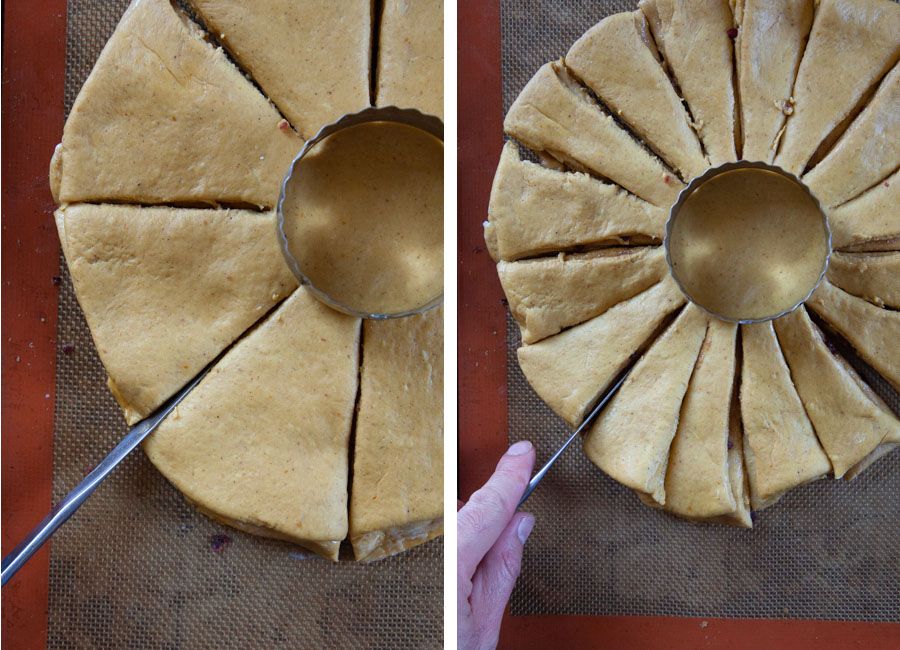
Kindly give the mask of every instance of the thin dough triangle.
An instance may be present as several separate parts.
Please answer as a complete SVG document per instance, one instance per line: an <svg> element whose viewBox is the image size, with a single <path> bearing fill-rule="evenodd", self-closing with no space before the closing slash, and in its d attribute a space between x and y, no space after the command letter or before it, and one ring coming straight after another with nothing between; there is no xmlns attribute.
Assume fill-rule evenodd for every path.
<svg viewBox="0 0 900 650"><path fill-rule="evenodd" d="M571 425L580 423L589 410L619 373L625 368L630 357L640 349L668 315L683 304L686 300L670 276L652 288L610 309L600 316L532 345L518 348L518 358L521 369L534 390L553 410Z"/></svg>
<svg viewBox="0 0 900 650"><path fill-rule="evenodd" d="M742 159L770 162L774 160L787 115L793 112L792 95L796 76L813 20L814 0L731 0L739 30L735 45L743 140Z"/></svg>
<svg viewBox="0 0 900 650"><path fill-rule="evenodd" d="M366 320L364 326L360 396L355 435L354 468L350 510L350 536L357 561L369 562L404 551L443 533L443 308L437 308L417 316L382 321Z"/></svg>
<svg viewBox="0 0 900 650"><path fill-rule="evenodd" d="M293 541L335 561L348 528L347 504L349 439L357 382L360 320L345 316L322 305L305 286L300 288L273 314L236 344L145 442L143 447L153 464L201 511L227 524L255 534Z"/></svg>
<svg viewBox="0 0 900 650"><path fill-rule="evenodd" d="M619 243L626 238L661 242L664 236L667 212L613 185L601 182L584 173L566 173L548 169L540 165L520 159L517 146L511 142L505 144L494 179L485 229L485 239L494 260L515 260L522 257L611 241Z"/></svg>
<svg viewBox="0 0 900 650"><path fill-rule="evenodd" d="M657 47L690 109L697 132L704 145L711 164L715 166L736 160L735 141L736 104L732 78L733 74L733 49L728 30L733 27L733 17L726 0L699 3L693 0L642 0L639 6L647 18Z"/></svg>
<svg viewBox="0 0 900 650"><path fill-rule="evenodd" d="M282 258L275 234L274 214L235 210L184 209L114 205L74 204L57 210L55 216L61 241L76 292L101 359L109 375L111 387L131 425L147 416L298 285Z"/></svg>
<svg viewBox="0 0 900 650"><path fill-rule="evenodd" d="M864 298L875 305L900 308L900 251L887 252L851 253L832 252L826 276L831 283L849 293Z"/></svg>
<svg viewBox="0 0 900 650"><path fill-rule="evenodd" d="M826 475L831 469L831 464L817 439L812 425L791 380L790 373L779 346L771 321L742 326L743 350L740 397L744 435L743 439L744 455L751 492L751 504L756 511L779 500L785 491Z"/></svg>
<svg viewBox="0 0 900 650"><path fill-rule="evenodd" d="M425 113L443 118L443 62L444 37L443 32L444 0L385 0L383 9L379 39L376 104L380 106L395 105L403 107L414 107Z"/></svg>
<svg viewBox="0 0 900 650"><path fill-rule="evenodd" d="M521 327L522 342L530 344L598 315L660 282L668 274L663 247L605 248L588 253L510 262L500 262L497 267L499 278L513 315Z"/></svg>
<svg viewBox="0 0 900 650"><path fill-rule="evenodd" d="M164 0L135 0L126 12L77 97L50 165L54 197L60 204L82 201L92 202L246 204L272 208L277 200L279 185L303 142L289 128L280 129L281 115L226 58L223 52L204 41L202 31Z"/></svg>
<svg viewBox="0 0 900 650"><path fill-rule="evenodd" d="M729 450L730 416L736 369L736 325L712 317L685 395L675 436L672 442L665 479L666 509L681 516L702 519L724 516L735 512L739 505L732 490L729 468Z"/></svg>
<svg viewBox="0 0 900 650"><path fill-rule="evenodd" d="M247 70L303 137L309 140L324 125L334 121L344 114L358 111L369 105L369 76L372 30L372 0L267 0L263 2L249 2L238 0L189 0L206 24L243 68Z"/></svg>
<svg viewBox="0 0 900 650"><path fill-rule="evenodd" d="M666 208L673 204L684 185L655 158L648 154L634 138L616 124L612 117L605 113L568 74L561 62L551 62L542 66L521 92L507 113L504 123L505 131L531 148L549 153L563 162L594 171L655 205Z"/></svg>
<svg viewBox="0 0 900 650"><path fill-rule="evenodd" d="M570 71L597 94L603 102L674 169L686 180L701 175L709 165L701 150L698 138L689 125L688 115L672 84L659 61L645 18L640 11L610 15L585 32L573 45L565 56L565 64Z"/></svg>
<svg viewBox="0 0 900 650"><path fill-rule="evenodd" d="M775 330L791 371L791 376L820 442L832 462L835 478L841 478L845 473L871 453L886 439L900 441L900 422L862 380L846 361L830 351L821 334L802 307L774 321Z"/></svg>
<svg viewBox="0 0 900 650"><path fill-rule="evenodd" d="M900 88L900 65L896 65L883 82L868 105L852 123L825 158L804 176L803 180L824 206L834 206L845 202L880 182L900 166Z"/></svg>
<svg viewBox="0 0 900 650"><path fill-rule="evenodd" d="M665 504L667 498L664 483L670 447L679 423L679 414L695 363L706 333L708 316L701 310L690 303L666 330L650 347L635 365L619 390L584 437L583 449L592 462L620 483L652 497L658 503Z"/></svg>
<svg viewBox="0 0 900 650"><path fill-rule="evenodd" d="M900 391L900 347L897 343L900 339L900 312L883 309L838 288L825 279L806 304L815 311L849 342L860 356L886 379L896 390Z"/></svg>
<svg viewBox="0 0 900 650"><path fill-rule="evenodd" d="M837 249L846 249L860 247L887 246L891 249L896 249L900 240L900 211L897 207L900 203L900 168L888 178L857 197L829 211L828 218L832 233L832 246Z"/></svg>
<svg viewBox="0 0 900 650"><path fill-rule="evenodd" d="M801 175L821 143L852 111L862 97L894 64L900 56L900 7L889 0L821 0L817 7L810 37L798 71L793 96L796 103L786 125L775 164L797 175Z"/></svg>

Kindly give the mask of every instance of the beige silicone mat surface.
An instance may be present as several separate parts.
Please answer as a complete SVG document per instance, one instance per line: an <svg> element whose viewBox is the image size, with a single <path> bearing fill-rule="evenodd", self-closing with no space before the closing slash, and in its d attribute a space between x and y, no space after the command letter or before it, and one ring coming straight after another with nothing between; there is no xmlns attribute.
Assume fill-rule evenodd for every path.
<svg viewBox="0 0 900 650"><path fill-rule="evenodd" d="M711 524L695 524L646 508L632 493L592 465L576 444L558 461L525 506L536 515L536 526L526 545L522 571L511 600L512 615L567 614L650 615L900 621L900 541L900 451L881 459L850 484L826 478L791 491L777 504L760 513L752 532ZM636 2L578 2L555 0L501 0L504 112L541 64L560 57L585 30L608 14L636 8ZM516 324L508 315L508 417L510 442L528 438L536 445L538 463L543 463L569 435L568 428L531 389L516 363L516 349L521 345ZM898 413L899 398L882 382L872 383Z"/></svg>
<svg viewBox="0 0 900 650"><path fill-rule="evenodd" d="M438 648L443 644L443 542L437 539L402 555L364 567L353 562L348 543L342 550L342 561L335 565L289 544L255 537L220 525L197 513L149 462L141 451L134 451L52 540L48 616L48 648L292 648L303 647L380 648ZM61 259L54 467L54 500L58 500L110 451L128 429L119 409L106 387L106 377ZM128 2L70 0L68 11L66 101L67 111Z"/></svg>

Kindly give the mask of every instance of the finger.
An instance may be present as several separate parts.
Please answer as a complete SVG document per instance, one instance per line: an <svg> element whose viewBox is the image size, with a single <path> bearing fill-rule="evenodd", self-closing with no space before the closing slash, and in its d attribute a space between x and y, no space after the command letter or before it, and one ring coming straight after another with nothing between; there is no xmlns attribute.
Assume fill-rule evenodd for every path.
<svg viewBox="0 0 900 650"><path fill-rule="evenodd" d="M494 473L484 486L473 494L469 500L457 513L458 533L458 573L469 579L474 573L476 568L489 550L494 544L512 517L528 482L535 459L534 449L528 441L515 443L500 460Z"/></svg>
<svg viewBox="0 0 900 650"><path fill-rule="evenodd" d="M482 640L496 645L502 620L503 614L520 571L524 544L530 534L534 524L534 517L528 513L517 513L502 532L494 546L490 549L477 569L473 581L472 593L469 599L474 619L479 621L481 628L479 636Z"/></svg>

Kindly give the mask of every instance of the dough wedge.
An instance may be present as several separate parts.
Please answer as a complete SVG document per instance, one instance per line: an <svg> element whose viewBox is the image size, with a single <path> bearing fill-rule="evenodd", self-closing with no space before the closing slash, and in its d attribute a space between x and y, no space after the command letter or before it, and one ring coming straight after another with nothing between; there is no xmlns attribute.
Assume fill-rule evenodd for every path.
<svg viewBox="0 0 900 650"><path fill-rule="evenodd" d="M561 62L551 62L542 66L521 92L507 113L504 123L505 132L533 149L551 154L556 158L581 170L591 170L623 187L637 196L667 210L684 186L660 161L648 154L634 138L616 124L612 117L605 113L570 76Z"/></svg>
<svg viewBox="0 0 900 650"><path fill-rule="evenodd" d="M493 182L487 220L484 225L486 243L493 259L510 261L539 254L610 242L619 243L632 238L642 243L661 242L664 237L667 212L613 185L601 182L584 173L566 173L548 169L540 165L520 159L517 146L512 142L506 142Z"/></svg>
<svg viewBox="0 0 900 650"><path fill-rule="evenodd" d="M108 373L110 386L131 425L147 416L186 383L270 309L297 287L297 282L283 260L275 234L275 214L235 210L186 209L116 205L75 204L58 209L54 216L76 293L100 357Z"/></svg>
<svg viewBox="0 0 900 650"><path fill-rule="evenodd" d="M813 21L814 0L731 0L739 30L735 43L743 141L742 159L773 163L787 116L793 113L792 97L796 77Z"/></svg>
<svg viewBox="0 0 900 650"><path fill-rule="evenodd" d="M375 104L381 106L414 107L427 114L435 115L443 119L443 49L444 45L443 30L444 0L385 0L383 9L380 33Z"/></svg>
<svg viewBox="0 0 900 650"><path fill-rule="evenodd" d="M876 305L900 308L900 251L887 252L851 253L832 252L826 276L831 283L850 294L863 298Z"/></svg>
<svg viewBox="0 0 900 650"><path fill-rule="evenodd" d="M357 383L360 320L337 313L321 304L306 287L300 287L267 319L236 344L145 442L143 448L156 467L197 507L218 520L252 533L293 541L334 561L348 528L347 504L349 437Z"/></svg>
<svg viewBox="0 0 900 650"><path fill-rule="evenodd" d="M705 148L710 164L715 166L738 159L735 148L736 104L733 83L733 47L727 31L735 25L727 0L699 3L688 0L641 0L639 7L647 18L655 43L691 112L694 126Z"/></svg>
<svg viewBox="0 0 900 650"><path fill-rule="evenodd" d="M360 397L356 424L353 480L350 503L350 538L357 561L371 562L411 548L443 533L443 308L435 308L421 315L382 321L366 320L364 326Z"/></svg>
<svg viewBox="0 0 900 650"><path fill-rule="evenodd" d="M701 175L709 165L701 150L698 138L689 125L688 114L661 64L644 15L639 11L614 14L605 18L585 32L571 47L565 57L565 65L572 73L596 93L608 108L633 129L636 134L685 180Z"/></svg>
<svg viewBox="0 0 900 650"><path fill-rule="evenodd" d="M668 274L663 247L604 248L587 253L509 262L500 262L497 266L498 274L512 314L520 326L523 343L531 344L598 315L660 282Z"/></svg>
<svg viewBox="0 0 900 650"><path fill-rule="evenodd" d="M156 204L163 203L249 205L267 208L274 207L285 171L303 143L290 129L280 129L281 115L228 60L223 52L204 41L204 33L166 0L135 0L127 9L75 101L51 163L51 189L58 204L82 201Z"/></svg>
<svg viewBox="0 0 900 650"><path fill-rule="evenodd" d="M771 322L742 325L743 360L740 395L741 411L744 435L743 448L750 489L750 500L754 510L762 509L777 501L787 490L824 476L831 470L831 464L820 444L795 388Z"/></svg>
<svg viewBox="0 0 900 650"><path fill-rule="evenodd" d="M518 348L518 358L521 369L534 390L553 410L572 426L581 422L591 407L615 378L626 366L631 355L639 350L663 322L664 318L685 303L685 298L669 276L662 282L625 302L586 322L532 345Z"/></svg>
<svg viewBox="0 0 900 650"><path fill-rule="evenodd" d="M664 484L671 443L679 423L679 414L697 357L706 334L708 318L704 311L689 303L675 320L649 348L635 365L616 394L584 437L583 450L592 462L620 483L650 497L661 505L667 502L667 496Z"/></svg>
<svg viewBox="0 0 900 650"><path fill-rule="evenodd" d="M854 466L862 461L884 442L900 442L900 421L890 411L881 399L868 387L844 359L830 351L821 334L802 307L774 321L775 330L791 371L792 379L817 436L832 464L835 478L841 478Z"/></svg>
<svg viewBox="0 0 900 650"><path fill-rule="evenodd" d="M897 208L900 203L900 168L891 176L855 198L827 212L832 232L832 244L834 248L843 250L855 247L877 247L886 246L881 250L897 250L900 246L900 212Z"/></svg>
<svg viewBox="0 0 900 650"><path fill-rule="evenodd" d="M853 346L859 356L882 375L896 390L900 391L900 346L896 344L900 339L900 312L883 309L870 303L864 299L852 295L836 287L825 278L806 304L823 318L832 327Z"/></svg>
<svg viewBox="0 0 900 650"><path fill-rule="evenodd" d="M372 0L345 0L338 3L325 0L269 0L257 4L237 0L190 0L207 26L240 65L249 72L266 94L289 120L304 139L312 138L323 125L333 122L346 113L356 112L369 105L369 76L372 30Z"/></svg>
<svg viewBox="0 0 900 650"><path fill-rule="evenodd" d="M865 93L894 65L900 55L900 6L889 0L822 0L818 3L809 40L798 71L793 93L796 104L786 126L774 164L800 176L822 142L849 116Z"/></svg>
<svg viewBox="0 0 900 650"><path fill-rule="evenodd" d="M895 65L878 89L871 101L854 121L823 160L804 176L803 180L823 204L830 207L841 204L857 196L867 189L878 184L900 167L900 89L900 65Z"/></svg>

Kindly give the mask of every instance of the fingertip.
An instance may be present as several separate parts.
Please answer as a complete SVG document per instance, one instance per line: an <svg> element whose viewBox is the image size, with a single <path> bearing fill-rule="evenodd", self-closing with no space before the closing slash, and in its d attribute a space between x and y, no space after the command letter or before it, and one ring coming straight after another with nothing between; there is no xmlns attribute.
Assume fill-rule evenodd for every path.
<svg viewBox="0 0 900 650"><path fill-rule="evenodd" d="M511 445L506 452L506 455L511 456L517 456L524 455L531 451L533 447L530 441L522 440Z"/></svg>
<svg viewBox="0 0 900 650"><path fill-rule="evenodd" d="M517 529L517 535L522 545L524 546L534 527L535 521L534 516L529 513L521 513L521 517Z"/></svg>

